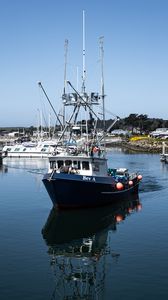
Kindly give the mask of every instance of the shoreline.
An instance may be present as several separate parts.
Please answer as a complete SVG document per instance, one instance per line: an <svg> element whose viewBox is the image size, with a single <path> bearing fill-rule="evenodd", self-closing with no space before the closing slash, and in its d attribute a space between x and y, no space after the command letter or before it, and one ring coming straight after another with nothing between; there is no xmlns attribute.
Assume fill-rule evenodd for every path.
<svg viewBox="0 0 168 300"><path fill-rule="evenodd" d="M156 153L161 154L163 146L162 147L162 142L154 140L150 141L146 140L130 141L124 139L117 142L113 142L106 144L107 149L108 148L113 147L121 147L121 148L129 150L134 152L147 153Z"/></svg>
<svg viewBox="0 0 168 300"><path fill-rule="evenodd" d="M119 138L108 137L106 140L106 148L116 147L120 147L128 150L136 152L153 153L162 153L163 145L162 146L163 141L158 140L154 139L145 139L129 140L124 139L126 138L117 137ZM12 142L14 142L14 139L9 139L5 138L7 139L0 139L0 150L2 150L2 147L6 144Z"/></svg>

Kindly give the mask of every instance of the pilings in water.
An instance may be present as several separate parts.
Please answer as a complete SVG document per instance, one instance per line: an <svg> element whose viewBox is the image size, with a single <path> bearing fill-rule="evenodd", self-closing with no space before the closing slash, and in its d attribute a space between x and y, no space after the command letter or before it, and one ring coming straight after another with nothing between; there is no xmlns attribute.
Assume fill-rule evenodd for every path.
<svg viewBox="0 0 168 300"><path fill-rule="evenodd" d="M166 149L168 148L168 144L167 146L165 142L163 142L162 145L162 153L160 155L160 160L163 162L168 163L168 152L167 154Z"/></svg>

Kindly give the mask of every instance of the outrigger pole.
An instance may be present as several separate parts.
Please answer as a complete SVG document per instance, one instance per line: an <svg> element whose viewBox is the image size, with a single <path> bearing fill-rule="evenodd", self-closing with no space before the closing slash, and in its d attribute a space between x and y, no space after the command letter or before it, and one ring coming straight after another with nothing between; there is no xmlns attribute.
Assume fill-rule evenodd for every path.
<svg viewBox="0 0 168 300"><path fill-rule="evenodd" d="M55 114L58 121L61 127L63 126L63 125L56 112L47 94L43 87L41 82L38 82L38 84L42 90L48 101L54 113Z"/></svg>
<svg viewBox="0 0 168 300"><path fill-rule="evenodd" d="M112 123L107 129L104 133L102 137L100 137L100 139L98 140L99 144L101 140L102 141L105 137L107 134L115 124L115 123L119 121L120 119L117 115L115 119Z"/></svg>

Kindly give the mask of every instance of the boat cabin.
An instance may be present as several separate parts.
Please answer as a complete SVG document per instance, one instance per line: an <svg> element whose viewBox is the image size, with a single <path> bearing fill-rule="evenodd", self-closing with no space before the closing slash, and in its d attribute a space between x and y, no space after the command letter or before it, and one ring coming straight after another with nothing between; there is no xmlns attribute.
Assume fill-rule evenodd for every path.
<svg viewBox="0 0 168 300"><path fill-rule="evenodd" d="M55 157L50 157L49 160L50 164L49 168L49 172L51 172L54 170L58 173L65 173L76 174L92 176L107 176L107 159L103 158L94 158L94 159L90 157L71 156L67 157L63 156L57 156Z"/></svg>

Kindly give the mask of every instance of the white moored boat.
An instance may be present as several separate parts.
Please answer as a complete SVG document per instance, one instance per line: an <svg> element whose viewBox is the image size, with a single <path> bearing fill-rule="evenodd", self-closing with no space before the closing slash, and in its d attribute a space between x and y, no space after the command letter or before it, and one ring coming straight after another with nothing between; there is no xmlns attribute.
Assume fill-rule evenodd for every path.
<svg viewBox="0 0 168 300"><path fill-rule="evenodd" d="M3 147L2 152L4 157L8 157L13 158L13 157L18 158L46 158L53 153L56 145L57 141L51 140L47 140L45 141L34 142L20 143L22 144L7 145Z"/></svg>

